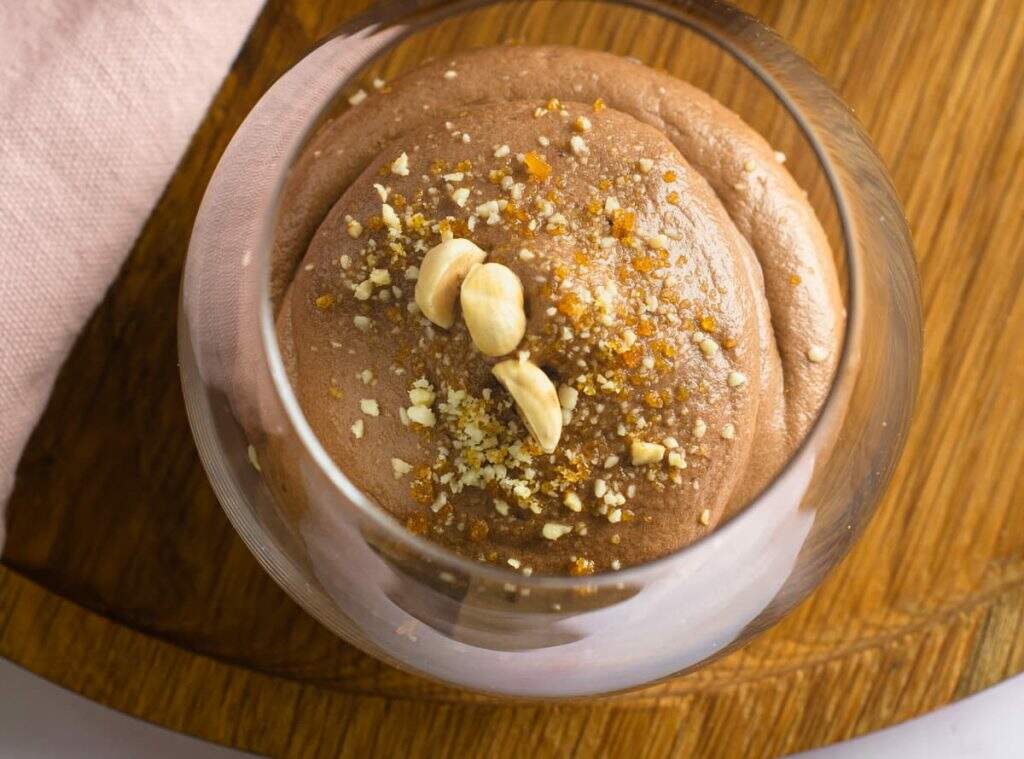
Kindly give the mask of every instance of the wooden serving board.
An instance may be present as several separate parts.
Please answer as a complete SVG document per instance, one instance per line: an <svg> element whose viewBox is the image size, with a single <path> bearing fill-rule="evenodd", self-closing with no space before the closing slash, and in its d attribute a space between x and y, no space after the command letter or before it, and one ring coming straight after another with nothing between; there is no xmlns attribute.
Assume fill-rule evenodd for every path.
<svg viewBox="0 0 1024 759"><path fill-rule="evenodd" d="M864 122L891 170L911 221L921 266L926 328L922 393L908 446L886 499L860 543L820 589L792 615L754 643L694 674L615 699L561 706L502 704L405 675L339 642L303 612L264 574L225 519L201 471L185 420L176 364L175 313L181 265L202 190L232 132L268 84L334 25L361 9L364 2L269 2L112 290L77 343L20 467L0 574L0 654L89 698L174 729L249 750L283 756L771 756L844 739L918 715L1024 670L1024 117L1024 6L1017 0L790 3L750 0L742 4L788 38L840 91Z"/></svg>

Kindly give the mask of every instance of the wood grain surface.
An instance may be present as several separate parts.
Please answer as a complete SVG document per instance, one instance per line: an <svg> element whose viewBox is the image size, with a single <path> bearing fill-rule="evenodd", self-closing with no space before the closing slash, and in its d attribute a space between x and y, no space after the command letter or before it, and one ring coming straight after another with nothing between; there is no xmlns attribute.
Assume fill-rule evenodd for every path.
<svg viewBox="0 0 1024 759"><path fill-rule="evenodd" d="M20 466L0 578L0 654L90 698L173 729L274 756L774 756L854 736L931 710L1024 670L1024 299L1024 6L1017 0L792 3L762 0L741 3L792 42L854 106L890 168L910 219L921 269L926 327L922 392L908 447L884 502L860 543L818 591L778 626L742 650L692 675L614 699L558 706L498 703L405 675L339 642L304 613L263 573L224 518L201 470L186 424L176 368L175 311L181 265L201 193L228 139L264 89L315 41L366 3L284 0L267 5L117 281L77 343Z"/></svg>

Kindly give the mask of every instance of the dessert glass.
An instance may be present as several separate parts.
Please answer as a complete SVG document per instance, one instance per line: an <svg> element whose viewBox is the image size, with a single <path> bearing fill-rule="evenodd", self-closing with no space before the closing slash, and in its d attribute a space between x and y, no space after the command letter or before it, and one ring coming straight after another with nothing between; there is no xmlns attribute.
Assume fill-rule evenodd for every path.
<svg viewBox="0 0 1024 759"><path fill-rule="evenodd" d="M212 177L195 224L183 279L179 332L181 372L188 414L203 463L227 515L264 568L307 611L343 639L398 667L470 689L514 697L571 697L619 691L688 671L744 643L798 604L846 554L875 508L903 444L916 392L921 346L918 282L907 225L885 170L852 113L818 75L773 32L736 9L718 2L461 0L457 2L391 1L348 23L302 59L270 88L237 131ZM307 423L288 382L276 340L269 290L270 255L283 184L298 152L320 121L376 76L391 77L427 58L508 41L575 44L632 56L690 80L730 106L788 156L788 167L808 194L832 241L849 311L844 350L829 398L810 434L777 478L754 501L701 540L657 561L587 577L529 576L463 558L406 530L355 487L322 447ZM273 471L261 451L275 449L288 472ZM368 444L367 455L388 457Z"/></svg>

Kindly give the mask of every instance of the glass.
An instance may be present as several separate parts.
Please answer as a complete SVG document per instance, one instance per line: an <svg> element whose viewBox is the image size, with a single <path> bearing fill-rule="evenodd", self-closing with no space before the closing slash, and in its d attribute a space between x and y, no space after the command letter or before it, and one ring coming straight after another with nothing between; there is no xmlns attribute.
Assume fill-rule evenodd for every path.
<svg viewBox="0 0 1024 759"><path fill-rule="evenodd" d="M800 602L845 555L871 515L902 447L916 392L921 346L918 284L907 225L887 174L852 113L818 75L773 32L730 6L710 1L528 2L517 1L405 2L381 3L318 46L274 84L241 125L216 168L196 220L183 280L179 333L181 370L189 418L204 465L226 513L261 564L296 601L337 635L395 666L466 688L514 697L571 697L622 690L685 672L748 641ZM282 367L269 295L270 254L283 181L306 138L357 83L393 75L430 56L510 39L540 43L581 44L639 58L698 84L732 108L790 157L787 165L811 198L835 249L849 311L844 353L828 400L807 439L775 481L753 502L702 540L655 562L588 577L527 576L460 557L406 530L366 498L325 453L303 416ZM290 451L281 471L272 471L259 450Z"/></svg>

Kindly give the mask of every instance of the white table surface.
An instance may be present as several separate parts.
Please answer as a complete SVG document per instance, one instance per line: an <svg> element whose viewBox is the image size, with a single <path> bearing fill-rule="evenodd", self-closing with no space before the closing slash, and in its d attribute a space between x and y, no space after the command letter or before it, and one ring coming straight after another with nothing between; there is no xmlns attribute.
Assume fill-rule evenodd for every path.
<svg viewBox="0 0 1024 759"><path fill-rule="evenodd" d="M190 759L233 759L250 755L230 750L172 732L107 709L48 682L0 658L0 759L60 759L74 757L113 759L168 759L186 756ZM799 755L804 759L847 759L867 757L874 759L998 759L1024 757L1024 674L965 700L915 720L851 741Z"/></svg>

